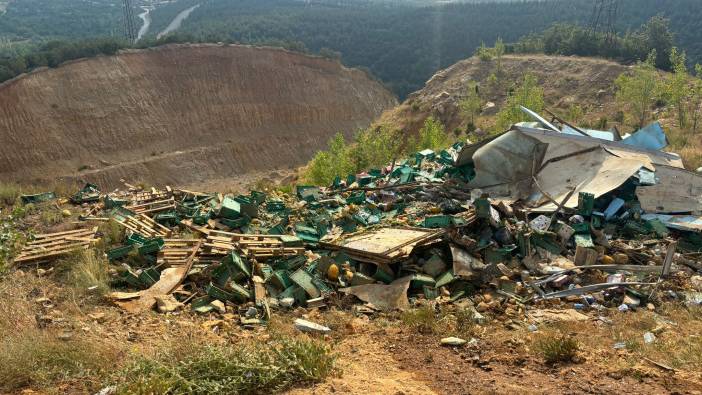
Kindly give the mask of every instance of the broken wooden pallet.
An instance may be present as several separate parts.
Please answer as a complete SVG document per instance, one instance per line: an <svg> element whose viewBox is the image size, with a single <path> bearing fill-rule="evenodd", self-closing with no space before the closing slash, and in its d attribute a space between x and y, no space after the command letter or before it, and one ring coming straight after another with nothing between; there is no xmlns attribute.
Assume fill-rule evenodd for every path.
<svg viewBox="0 0 702 395"><path fill-rule="evenodd" d="M161 237L167 237L171 235L172 231L166 227L156 222L145 214L131 214L123 211L112 214L112 219L119 224L132 231L148 238Z"/></svg>
<svg viewBox="0 0 702 395"><path fill-rule="evenodd" d="M393 263L408 256L416 246L429 243L438 239L445 234L445 230L407 227L400 227L396 228L383 228L362 232L348 236L342 240L332 243L321 242L320 246L330 249L343 251L356 260L384 265Z"/></svg>
<svg viewBox="0 0 702 395"><path fill-rule="evenodd" d="M209 249L212 253L225 254L233 250L237 250L247 257L259 259L263 260L274 257L289 257L304 254L305 250L304 246L295 246L283 241L291 236L279 235L266 235L244 234L231 233L217 230L209 230L204 246Z"/></svg>
<svg viewBox="0 0 702 395"><path fill-rule="evenodd" d="M134 193L130 198L131 202L131 205L140 205L152 202L169 199L169 198L173 197L173 192L172 187L166 186L166 190L157 190L153 188L149 191L142 191Z"/></svg>
<svg viewBox="0 0 702 395"><path fill-rule="evenodd" d="M86 229L82 229L46 234L35 235L34 240L28 243L14 260L15 264L22 264L32 262L39 263L49 261L77 250L83 249L87 249L90 245L98 240L96 233L98 229L97 227Z"/></svg>
<svg viewBox="0 0 702 395"><path fill-rule="evenodd" d="M198 245L204 242L200 239L164 239L164 245L158 253L157 262L158 266L171 267L176 267L181 266L187 262L195 247L198 246L193 262L196 264L209 264L221 261L222 257L218 254L213 254L202 250Z"/></svg>
<svg viewBox="0 0 702 395"><path fill-rule="evenodd" d="M164 211L175 210L176 204L174 197L171 196L170 198L163 200L159 200L138 204L134 204L124 207L138 214L150 214L162 212Z"/></svg>

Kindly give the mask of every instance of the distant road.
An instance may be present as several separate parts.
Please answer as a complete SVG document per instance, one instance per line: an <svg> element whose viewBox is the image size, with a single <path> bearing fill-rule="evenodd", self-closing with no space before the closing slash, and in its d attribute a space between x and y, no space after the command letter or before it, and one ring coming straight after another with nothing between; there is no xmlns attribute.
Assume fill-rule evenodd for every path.
<svg viewBox="0 0 702 395"><path fill-rule="evenodd" d="M184 20L189 17L189 16L194 10L200 6L200 4L191 7L187 9L180 12L171 22L166 28L157 35L157 39L159 39L163 36L172 32L180 28L181 25Z"/></svg>
<svg viewBox="0 0 702 395"><path fill-rule="evenodd" d="M147 34L150 27L151 21L150 11L151 11L155 8L152 6L142 6L140 7L144 12L138 15L142 20L143 22L138 32L137 41L139 41L143 36Z"/></svg>

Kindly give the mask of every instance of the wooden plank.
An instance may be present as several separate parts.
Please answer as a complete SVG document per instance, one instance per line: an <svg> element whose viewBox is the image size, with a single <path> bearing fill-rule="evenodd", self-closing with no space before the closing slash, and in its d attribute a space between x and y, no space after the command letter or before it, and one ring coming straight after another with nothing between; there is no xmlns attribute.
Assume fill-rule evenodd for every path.
<svg viewBox="0 0 702 395"><path fill-rule="evenodd" d="M88 234L97 232L97 227L93 227L95 228L89 229L84 228L54 233L44 234L40 234L34 235L34 239L55 238L59 238L65 235L80 234Z"/></svg>

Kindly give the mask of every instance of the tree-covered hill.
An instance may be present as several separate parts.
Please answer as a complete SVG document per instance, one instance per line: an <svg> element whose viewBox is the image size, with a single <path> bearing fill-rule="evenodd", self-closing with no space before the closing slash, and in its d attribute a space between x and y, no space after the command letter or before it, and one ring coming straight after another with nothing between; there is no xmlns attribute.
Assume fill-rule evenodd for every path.
<svg viewBox="0 0 702 395"><path fill-rule="evenodd" d="M482 42L491 45L499 36L506 42L514 42L524 35L545 30L557 22L588 25L592 11L592 0L547 0L484 2L480 1L441 3L435 1L357 0L179 0L166 4L158 4L151 13L152 27L145 41L153 40L155 34L168 24L177 13L196 4L200 5L184 22L177 34L177 41L224 41L259 44L285 44L289 47L340 57L345 64L368 69L401 97L421 87L435 72L471 55ZM11 0L4 15L0 15L0 53L15 53L33 43L54 39L68 39L118 36L122 28L121 0L72 1L64 0ZM678 46L685 50L691 63L702 61L702 0L621 0L617 29L621 33L636 29L652 17L659 14L669 19ZM141 11L138 7L146 2L135 2L135 14ZM137 27L142 20L135 17Z"/></svg>

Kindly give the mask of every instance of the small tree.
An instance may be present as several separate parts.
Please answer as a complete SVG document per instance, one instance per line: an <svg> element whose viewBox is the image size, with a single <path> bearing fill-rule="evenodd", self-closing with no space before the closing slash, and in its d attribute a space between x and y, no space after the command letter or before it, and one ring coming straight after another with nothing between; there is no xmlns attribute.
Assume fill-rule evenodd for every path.
<svg viewBox="0 0 702 395"><path fill-rule="evenodd" d="M503 66L502 62L503 56L505 52L505 46L502 39L498 38L495 44L493 51L495 58L495 73L500 81L503 74Z"/></svg>
<svg viewBox="0 0 702 395"><path fill-rule="evenodd" d="M475 117L480 114L482 106L482 100L480 97L478 85L474 82L470 81L468 84L466 97L459 102L459 108L462 115L463 116L469 119L469 124L475 126Z"/></svg>
<svg viewBox="0 0 702 395"><path fill-rule="evenodd" d="M496 126L499 132L505 130L515 123L529 120L528 116L521 111L520 106L523 106L540 113L544 107L544 94L543 89L539 84L537 79L534 75L526 74L523 78L521 85L515 89L507 99L504 107L497 115Z"/></svg>
<svg viewBox="0 0 702 395"><path fill-rule="evenodd" d="M676 47L673 47L670 54L670 60L673 72L668 78L666 86L666 96L674 106L677 113L678 125L683 129L687 127L687 100L691 93L688 80L689 80L686 64L686 55L684 51L679 52Z"/></svg>
<svg viewBox="0 0 702 395"><path fill-rule="evenodd" d="M449 145L449 137L445 130L444 125L437 119L433 117L430 117L425 120L424 126L419 130L419 135L417 140L412 139L408 144L408 152L430 149L437 151L442 149Z"/></svg>
<svg viewBox="0 0 702 395"><path fill-rule="evenodd" d="M336 176L344 176L353 171L353 166L350 156L350 149L347 145L342 134L338 132L329 142L329 147L327 151L319 151L309 164L304 177L307 181L319 185L327 185L331 183Z"/></svg>
<svg viewBox="0 0 702 395"><path fill-rule="evenodd" d="M623 73L614 81L617 88L616 97L619 102L629 107L636 122L639 128L643 127L650 118L651 110L657 100L661 95L660 85L658 81L658 74L655 67L656 55L655 49L649 54L648 59L644 62L639 62L630 73Z"/></svg>
<svg viewBox="0 0 702 395"><path fill-rule="evenodd" d="M574 124L578 125L583 120L585 112L583 108L580 105L574 104L569 107L568 114L568 120Z"/></svg>
<svg viewBox="0 0 702 395"><path fill-rule="evenodd" d="M389 163L398 157L401 151L403 141L400 137L398 132L392 130L386 127L377 127L360 131L356 136L356 142L349 152L349 157L353 169L357 172L365 170L375 166L383 166Z"/></svg>
<svg viewBox="0 0 702 395"><path fill-rule="evenodd" d="M696 77L692 79L690 91L690 98L688 103L691 125L691 129L693 133L696 133L699 127L700 120L702 109L701 111L702 101L702 65L696 63L695 70Z"/></svg>
<svg viewBox="0 0 702 395"><path fill-rule="evenodd" d="M476 54L481 61L486 61L484 62L491 61L493 58L493 50L490 48L486 47L484 41L483 43L482 41L480 46L476 51L475 55Z"/></svg>

